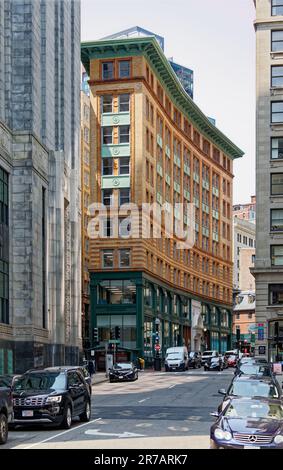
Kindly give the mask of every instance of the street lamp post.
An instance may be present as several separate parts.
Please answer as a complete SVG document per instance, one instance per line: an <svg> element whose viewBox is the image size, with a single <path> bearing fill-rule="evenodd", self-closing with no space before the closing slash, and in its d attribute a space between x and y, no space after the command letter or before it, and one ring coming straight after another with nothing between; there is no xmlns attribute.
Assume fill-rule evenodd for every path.
<svg viewBox="0 0 283 470"><path fill-rule="evenodd" d="M157 318L155 320L155 347L154 345L155 350L154 367L155 370L161 370L160 347L159 339L160 340L159 334L159 330L160 320L161 319Z"/></svg>

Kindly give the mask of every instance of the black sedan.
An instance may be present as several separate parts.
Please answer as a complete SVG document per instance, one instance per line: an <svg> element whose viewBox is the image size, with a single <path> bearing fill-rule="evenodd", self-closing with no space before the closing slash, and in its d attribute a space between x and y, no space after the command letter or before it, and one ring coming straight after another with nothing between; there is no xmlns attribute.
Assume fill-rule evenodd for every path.
<svg viewBox="0 0 283 470"><path fill-rule="evenodd" d="M189 354L188 359L188 367L194 368L194 369L202 367L201 366L201 353L199 352L195 352L191 351Z"/></svg>
<svg viewBox="0 0 283 470"><path fill-rule="evenodd" d="M129 362L130 363L115 363L113 367L109 370L109 380L110 382L119 381L119 382L126 381L133 381L138 379L138 371L136 367L135 367L133 363Z"/></svg>
<svg viewBox="0 0 283 470"><path fill-rule="evenodd" d="M221 357L212 357L211 359L206 361L204 365L204 370L207 371L215 371L215 370L219 371L223 371L224 365Z"/></svg>
<svg viewBox="0 0 283 470"><path fill-rule="evenodd" d="M281 388L276 378L267 377L249 376L244 375L242 376L236 376L226 391L225 389L221 389L217 392L224 396L221 404L219 405L218 410L219 413L224 410L230 400L237 397L254 397L273 398L277 399L282 398L282 393Z"/></svg>
<svg viewBox="0 0 283 470"><path fill-rule="evenodd" d="M262 398L235 398L229 402L225 409L220 414L216 412L210 415L217 417L216 423L212 425L210 432L210 448L215 449L223 449L236 448L234 449L246 448L265 449L263 448L283 449L283 406L281 400Z"/></svg>

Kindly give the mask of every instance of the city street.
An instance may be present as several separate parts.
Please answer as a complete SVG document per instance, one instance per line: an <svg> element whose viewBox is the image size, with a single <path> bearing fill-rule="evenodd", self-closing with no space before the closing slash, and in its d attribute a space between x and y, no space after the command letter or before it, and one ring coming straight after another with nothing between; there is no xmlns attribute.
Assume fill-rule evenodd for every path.
<svg viewBox="0 0 283 470"><path fill-rule="evenodd" d="M209 448L209 431L213 418L208 414L216 409L222 397L217 393L219 388L226 388L230 382L234 370L226 370L222 372L205 372L201 369L181 373L149 372L140 372L138 381L127 383L113 383L103 382L93 387L92 408L92 417L89 423L81 423L77 421L70 430L47 429L39 427L33 428L18 428L10 432L8 443L1 448L29 449L50 448L94 448L98 449L115 448L159 449L174 448L192 449L197 448Z"/></svg>

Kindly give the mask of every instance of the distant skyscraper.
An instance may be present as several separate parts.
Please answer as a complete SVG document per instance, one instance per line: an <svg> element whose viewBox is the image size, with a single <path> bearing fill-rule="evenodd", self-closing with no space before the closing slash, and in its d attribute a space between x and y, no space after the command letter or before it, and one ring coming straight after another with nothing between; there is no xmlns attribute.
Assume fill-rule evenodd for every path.
<svg viewBox="0 0 283 470"><path fill-rule="evenodd" d="M31 0L0 1L0 188L0 310L0 372L21 372L29 368L55 364L74 364L78 362L81 345L80 195L80 165L79 160L80 116L80 2L76 0L35 1Z"/></svg>
<svg viewBox="0 0 283 470"><path fill-rule="evenodd" d="M190 97L193 98L193 71L190 69L174 62L173 59L168 59L170 64L172 68L176 74L182 85L185 90Z"/></svg>

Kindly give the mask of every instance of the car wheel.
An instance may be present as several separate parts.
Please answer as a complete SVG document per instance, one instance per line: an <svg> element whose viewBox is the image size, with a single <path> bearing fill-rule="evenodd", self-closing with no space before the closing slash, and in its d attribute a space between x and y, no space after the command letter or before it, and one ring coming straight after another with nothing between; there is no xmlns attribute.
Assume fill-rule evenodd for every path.
<svg viewBox="0 0 283 470"><path fill-rule="evenodd" d="M63 419L61 423L61 428L65 429L69 429L71 428L72 420L72 412L71 405L67 405L65 410Z"/></svg>
<svg viewBox="0 0 283 470"><path fill-rule="evenodd" d="M83 413L79 415L80 421L84 422L88 422L90 420L91 414L91 409L90 402L88 399L85 406L85 411Z"/></svg>
<svg viewBox="0 0 283 470"><path fill-rule="evenodd" d="M0 415L0 444L4 444L7 442L8 436L8 421L6 416L2 413Z"/></svg>
<svg viewBox="0 0 283 470"><path fill-rule="evenodd" d="M204 369L204 371L207 371L208 370L205 366Z"/></svg>

